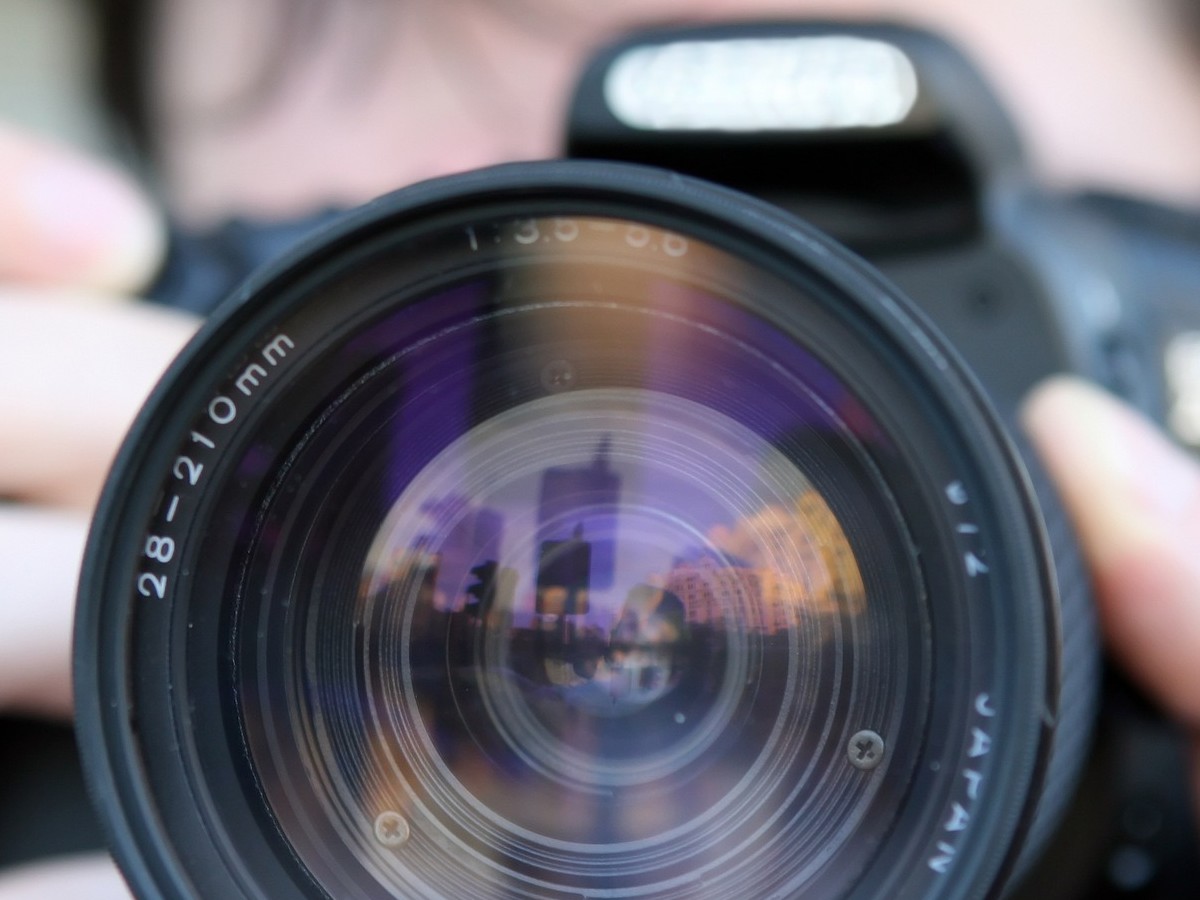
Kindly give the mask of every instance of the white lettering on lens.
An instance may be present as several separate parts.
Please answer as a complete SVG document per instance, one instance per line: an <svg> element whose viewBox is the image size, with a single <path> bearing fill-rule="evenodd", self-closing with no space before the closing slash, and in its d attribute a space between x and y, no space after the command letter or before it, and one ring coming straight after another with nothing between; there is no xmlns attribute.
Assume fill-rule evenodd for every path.
<svg viewBox="0 0 1200 900"><path fill-rule="evenodd" d="M537 242L541 236L539 227L537 221L530 219L524 219L517 222L513 237L516 242L523 245L529 245Z"/></svg>
<svg viewBox="0 0 1200 900"><path fill-rule="evenodd" d="M257 363L253 363L248 366L236 380L235 385L242 394L248 397L253 393L253 389L257 388L262 380L267 377L267 370Z"/></svg>
<svg viewBox="0 0 1200 900"><path fill-rule="evenodd" d="M170 533L180 519L187 521L191 488L198 488L212 467L204 460L206 451L216 451L222 438L219 431L211 437L199 430L192 430L170 469L170 474L176 480L167 482L159 501L159 518L146 537L141 556L142 562L134 584L137 594L145 597L164 599L171 584L172 570L180 564L184 537ZM233 388L244 397L252 397L296 348L296 344L287 334L277 333L259 350L260 360L250 361L233 379ZM204 410L211 424L225 427L236 421L239 415L238 404L228 394L216 394ZM167 568L166 572L152 571L160 567Z"/></svg>
<svg viewBox="0 0 1200 900"><path fill-rule="evenodd" d="M935 856L930 859L928 864L931 869L939 874L945 874L954 858L955 852L955 847L944 842L938 842L936 847L940 855Z"/></svg>
<svg viewBox="0 0 1200 900"><path fill-rule="evenodd" d="M972 552L967 552L964 556L964 560L967 572L970 577L976 577L982 574L986 574L990 571L988 566Z"/></svg>
<svg viewBox="0 0 1200 900"><path fill-rule="evenodd" d="M955 832L959 832L965 830L970 818L965 808L959 803L956 802L952 804L952 812L950 817L944 827L944 831Z"/></svg>
<svg viewBox="0 0 1200 900"><path fill-rule="evenodd" d="M974 726L971 733L973 741L969 756L974 759L987 755L990 751L992 741L990 736L979 728Z"/></svg>
<svg viewBox="0 0 1200 900"><path fill-rule="evenodd" d="M171 537L150 535L146 541L143 555L148 559L163 563L169 562L173 557L176 544Z"/></svg>
<svg viewBox="0 0 1200 900"><path fill-rule="evenodd" d="M262 357L270 366L274 367L278 365L280 361L287 356L287 351L295 348L294 342L285 334L279 334L268 344L262 349Z"/></svg>
<svg viewBox="0 0 1200 900"><path fill-rule="evenodd" d="M570 242L578 238L580 231L578 224L573 219L560 218L554 220L553 237L560 242Z"/></svg>
<svg viewBox="0 0 1200 900"><path fill-rule="evenodd" d="M260 363L252 362L234 379L234 386L243 396L251 397L269 375L268 370ZM282 333L277 335L262 348L261 355L262 361L272 368L277 367L296 346L290 337ZM218 395L210 402L208 410L210 419L217 425L230 425L237 417L238 409L233 400L225 395ZM193 433L193 441L200 437ZM201 440L208 447L208 442Z"/></svg>
<svg viewBox="0 0 1200 900"><path fill-rule="evenodd" d="M664 232L662 243L662 247L664 252L668 257L677 258L683 257L688 253L689 247L688 241L681 236L668 232Z"/></svg>
<svg viewBox="0 0 1200 900"><path fill-rule="evenodd" d="M990 695L987 693L982 693L976 698L975 709L978 714L984 717L990 718L995 717L996 713L994 708L991 704Z"/></svg>
<svg viewBox="0 0 1200 900"><path fill-rule="evenodd" d="M167 576L158 574L146 573L141 573L138 578L137 583L138 592L143 596L161 599L165 597L167 586Z"/></svg>
<svg viewBox="0 0 1200 900"><path fill-rule="evenodd" d="M982 779L982 774L975 770L965 769L963 774L968 783L967 790L968 799L973 800L978 799L979 786Z"/></svg>
<svg viewBox="0 0 1200 900"><path fill-rule="evenodd" d="M635 249L641 249L646 247L650 244L651 238L651 234L649 230L640 226L633 225L628 227L625 234L625 240L628 245Z"/></svg>
<svg viewBox="0 0 1200 900"><path fill-rule="evenodd" d="M951 503L957 506L965 505L969 499L964 486L960 481L955 481L948 485L945 491L947 497Z"/></svg>
<svg viewBox="0 0 1200 900"><path fill-rule="evenodd" d="M960 771L963 780L958 799L950 800L942 829L943 835L956 835L967 830L971 823L974 804L979 801L985 776L981 770L971 767L964 767ZM955 843L940 840L935 845L935 852L927 860L928 868L940 875L948 872L957 851L957 838L951 838ZM978 725L971 727L968 758L975 759L988 755L992 745L992 736ZM997 715L988 692L977 694L973 704L974 713L983 720L992 719Z"/></svg>
<svg viewBox="0 0 1200 900"><path fill-rule="evenodd" d="M208 411L210 419L217 425L228 425L236 419L237 413L237 408L233 401L222 395L218 395L209 404Z"/></svg>
<svg viewBox="0 0 1200 900"><path fill-rule="evenodd" d="M203 464L198 463L185 456L180 456L177 459L172 471L175 477L180 480L184 480L191 485L196 485L203 471Z"/></svg>

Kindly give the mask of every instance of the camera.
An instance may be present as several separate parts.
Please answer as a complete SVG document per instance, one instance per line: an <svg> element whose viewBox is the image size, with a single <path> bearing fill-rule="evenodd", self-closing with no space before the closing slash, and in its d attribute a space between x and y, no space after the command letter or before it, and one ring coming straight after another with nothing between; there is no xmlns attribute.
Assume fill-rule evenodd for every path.
<svg viewBox="0 0 1200 900"><path fill-rule="evenodd" d="M568 161L513 164L416 185L329 221L236 287L159 385L121 452L98 511L85 562L75 640L80 746L93 792L130 885L142 897L911 897L1072 896L1100 881L1129 891L1188 884L1195 850L1160 726L1117 686L1104 692L1088 585L1065 517L1011 424L1021 395L1047 373L1072 370L1098 380L1194 439L1197 230L1189 218L1122 198L1052 196L1031 184L1012 127L972 68L944 42L903 27L773 23L641 33L600 53L581 78L568 121ZM240 224L178 248L159 291L166 301L201 309L254 256L273 254L292 233Z"/></svg>

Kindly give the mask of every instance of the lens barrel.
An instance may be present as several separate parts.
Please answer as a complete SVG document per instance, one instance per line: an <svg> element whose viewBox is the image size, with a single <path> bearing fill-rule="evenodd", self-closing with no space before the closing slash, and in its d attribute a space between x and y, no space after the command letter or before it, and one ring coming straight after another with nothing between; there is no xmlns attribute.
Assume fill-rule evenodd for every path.
<svg viewBox="0 0 1200 900"><path fill-rule="evenodd" d="M120 455L93 526L82 580L76 639L76 694L84 762L123 870L141 897L984 897L996 892L1015 866L1033 822L1054 816L1039 798L1068 784L1081 747L1055 738L1065 708L1072 736L1086 731L1093 647L1079 583L1068 585L1076 637L1062 642L1062 550L1052 545L1023 465L970 377L911 307L862 262L774 208L674 174L628 166L577 162L510 165L419 185L364 206L249 282L207 324L160 384Z"/></svg>

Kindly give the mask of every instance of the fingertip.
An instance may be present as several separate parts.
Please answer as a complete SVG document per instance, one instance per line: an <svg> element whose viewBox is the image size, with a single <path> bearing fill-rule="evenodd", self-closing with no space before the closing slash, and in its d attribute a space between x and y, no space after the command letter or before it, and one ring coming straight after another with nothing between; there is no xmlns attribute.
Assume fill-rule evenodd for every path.
<svg viewBox="0 0 1200 900"><path fill-rule="evenodd" d="M87 898L91 900L130 900L131 894L124 880L110 858L99 854L31 864L0 875L0 900L59 900L70 897Z"/></svg>
<svg viewBox="0 0 1200 900"><path fill-rule="evenodd" d="M1184 530L1200 527L1195 514L1200 505L1200 465L1144 416L1108 393L1081 379L1059 376L1040 385L1032 391L1022 408L1022 424L1078 517L1078 526L1094 549L1120 549L1136 530L1149 532L1156 542L1177 536ZM1109 538L1119 538L1115 547L1109 547Z"/></svg>
<svg viewBox="0 0 1200 900"><path fill-rule="evenodd" d="M145 288L159 265L164 251L163 228L155 211L129 178L120 173L86 161L59 157L35 163L19 195L20 213L28 224L29 241L32 245L21 280L69 285L117 296L134 294Z"/></svg>
<svg viewBox="0 0 1200 900"><path fill-rule="evenodd" d="M1200 725L1200 465L1140 414L1098 388L1077 379L1056 378L1034 389L1022 409L1022 423L1057 485L1074 523L1093 578L1105 635L1113 651L1165 706L1192 723Z"/></svg>
<svg viewBox="0 0 1200 900"><path fill-rule="evenodd" d="M102 296L132 295L143 289L158 269L164 253L165 231L160 218L150 201L125 172L72 151L7 130L0 130L0 232L6 236L0 251L0 279L30 285L53 285L89 289Z"/></svg>

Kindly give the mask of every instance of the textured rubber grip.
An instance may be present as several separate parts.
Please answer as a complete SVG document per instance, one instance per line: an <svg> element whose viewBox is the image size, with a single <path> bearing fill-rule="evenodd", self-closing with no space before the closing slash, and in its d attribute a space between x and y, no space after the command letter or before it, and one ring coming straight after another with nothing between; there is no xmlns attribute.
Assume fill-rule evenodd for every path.
<svg viewBox="0 0 1200 900"><path fill-rule="evenodd" d="M1045 773L1037 810L1012 880L1019 881L1037 859L1069 805L1091 749L1100 696L1101 676L1100 636L1089 575L1071 523L1054 485L1027 443L1017 440L1042 517L1058 589L1057 617L1060 636L1060 684L1057 709L1046 711L1047 726L1053 728L1053 742Z"/></svg>

